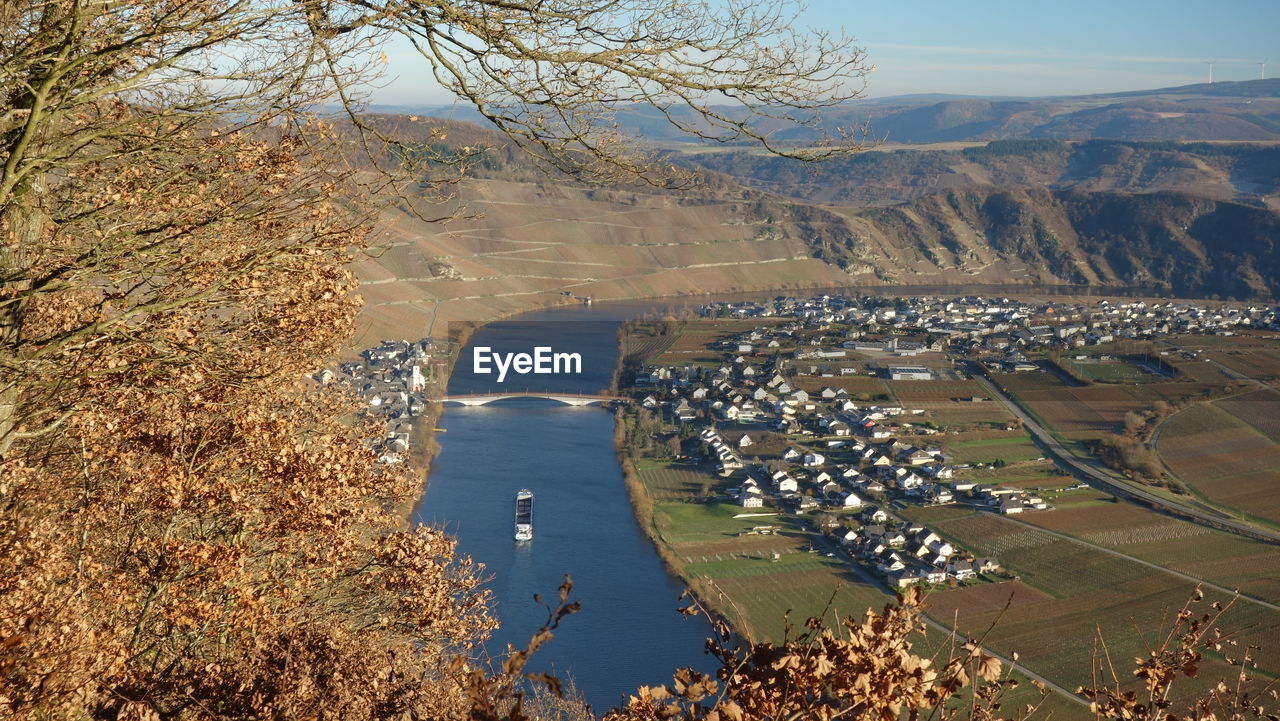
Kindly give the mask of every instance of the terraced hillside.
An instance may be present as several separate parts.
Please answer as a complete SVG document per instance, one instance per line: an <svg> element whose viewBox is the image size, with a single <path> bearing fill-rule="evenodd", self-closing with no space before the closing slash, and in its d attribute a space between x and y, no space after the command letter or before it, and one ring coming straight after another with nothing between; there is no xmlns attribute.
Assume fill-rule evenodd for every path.
<svg viewBox="0 0 1280 721"><path fill-rule="evenodd" d="M417 134L432 149L491 147L456 189L462 217L447 223L424 221L459 209L418 199L386 212L370 256L355 264L368 302L357 346L380 337L413 337L443 333L448 320L485 321L520 311L577 301L837 286L1081 285L1142 288L1174 296L1266 299L1280 296L1280 146L1273 142L1230 143L1028 139L868 152L818 166L739 152L690 152L668 158L694 168L703 183L683 190L646 186L594 187L544 173L496 132L459 122L416 116L380 116L387 128Z"/></svg>
<svg viewBox="0 0 1280 721"><path fill-rule="evenodd" d="M484 320L527 309L572 302L568 294L602 300L844 284L852 277L839 267L814 257L813 243L834 229L847 236L839 218L825 211L779 201L694 196L656 190L602 190L561 184L488 178L467 181L459 191L467 213L479 215L443 224L426 224L406 211L390 213L372 256L356 264L366 302L365 321L368 336L440 333L448 320Z"/></svg>

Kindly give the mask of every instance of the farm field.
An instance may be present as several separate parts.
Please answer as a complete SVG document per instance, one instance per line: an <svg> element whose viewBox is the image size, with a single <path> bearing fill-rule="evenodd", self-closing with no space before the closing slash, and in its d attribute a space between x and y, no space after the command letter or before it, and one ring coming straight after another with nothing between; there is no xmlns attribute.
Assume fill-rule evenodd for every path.
<svg viewBox="0 0 1280 721"><path fill-rule="evenodd" d="M921 402L916 406L928 411L930 420L945 426L977 426L1002 427L1015 418L1004 407L993 401L974 403L939 403Z"/></svg>
<svg viewBox="0 0 1280 721"><path fill-rule="evenodd" d="M1220 394L1229 382L1221 382L1170 381L1129 386L1127 390L1132 397L1145 404L1160 400L1171 402L1178 402L1194 400L1198 398L1208 398L1215 394Z"/></svg>
<svg viewBox="0 0 1280 721"><path fill-rule="evenodd" d="M886 592L859 580L841 560L816 553L801 552L783 556L776 562L763 559L744 559L707 563L690 563L685 567L688 575L705 579L713 590L720 591L733 600L727 610L735 622L746 620L739 626L755 639L782 639L785 629L785 616L789 611L792 624L799 627L810 616L823 616L829 602L828 619L851 615L859 618L870 608L878 610L895 599Z"/></svg>
<svg viewBox="0 0 1280 721"><path fill-rule="evenodd" d="M1046 372L998 373L993 371L990 375L993 381L1010 392L1017 393L1025 391L1054 390L1073 387L1056 376L1056 375Z"/></svg>
<svg viewBox="0 0 1280 721"><path fill-rule="evenodd" d="M943 440L944 451L951 455L955 463L973 463L977 462L988 463L1000 460L1011 463L1036 459L1044 456L1044 451L1025 435L1018 435L1012 437L957 441Z"/></svg>
<svg viewBox="0 0 1280 721"><path fill-rule="evenodd" d="M1043 489L1058 489L1073 485L1077 482L1073 476L1063 474L1054 462L1046 460L1021 462L1001 468L965 470L964 477L981 483L999 484L1023 488Z"/></svg>
<svg viewBox="0 0 1280 721"><path fill-rule="evenodd" d="M990 399L983 389L975 381L887 381L888 385L899 403L908 408L926 410L930 420L943 425L954 426L983 425L1001 427L1014 418L1000 403ZM983 400L971 401L975 397Z"/></svg>
<svg viewBox="0 0 1280 721"><path fill-rule="evenodd" d="M1280 391L1269 389L1244 394L1220 400L1214 404L1258 430L1276 443L1280 443Z"/></svg>
<svg viewBox="0 0 1280 721"><path fill-rule="evenodd" d="M1202 334L1169 336L1161 340L1161 344L1173 347L1195 349L1226 350L1230 349L1243 350L1260 349L1276 349L1278 338L1274 335L1267 336L1264 332L1255 332L1248 335L1206 335Z"/></svg>
<svg viewBox="0 0 1280 721"><path fill-rule="evenodd" d="M702 544L718 542L737 537L757 526L783 524L794 531L794 522L790 517L766 512L750 517L734 518L745 510L731 503L655 503L654 516L655 527L664 540L678 551L683 552L685 544Z"/></svg>
<svg viewBox="0 0 1280 721"><path fill-rule="evenodd" d="M659 501L701 497L712 487L717 479L701 467L689 464L671 463L647 459L641 459L635 463L638 478L653 499Z"/></svg>
<svg viewBox="0 0 1280 721"><path fill-rule="evenodd" d="M1055 510L1048 513L1026 514L1018 520L1079 538L1085 541L1229 588L1237 588L1258 598L1280 604L1280 576L1271 571L1280 567L1280 547L1244 538L1171 517L1137 505L1111 501L1110 497L1091 488L1061 496L1054 500Z"/></svg>
<svg viewBox="0 0 1280 721"><path fill-rule="evenodd" d="M956 398L987 397L988 395L976 381L969 380L957 381L935 380L921 380L909 381L897 380L888 382L898 400L904 403L919 401L951 401Z"/></svg>
<svg viewBox="0 0 1280 721"><path fill-rule="evenodd" d="M1171 361L1184 374L1195 382L1208 383L1220 386L1234 381L1236 379L1227 373L1217 364L1204 359L1195 360L1177 360Z"/></svg>
<svg viewBox="0 0 1280 721"><path fill-rule="evenodd" d="M667 539L672 550L682 559L684 576L706 592L714 594L719 608L741 632L753 639L780 639L785 635L788 616L793 627L799 627L811 616L825 617L829 622L848 615L859 619L869 608L878 611L895 598L880 586L867 583L851 571L845 560L807 551L807 543L789 527L782 535L736 537L737 532L747 526L767 522L771 519L732 519L730 515L741 509L728 505L660 504L657 510L666 516ZM937 649L946 654L949 644L945 634L931 628L926 635L915 639L919 652L927 656ZM1055 714L1053 718L1081 718L1082 708L1052 694L1042 708ZM1037 702L1039 695L1029 683L1005 697L1006 703L1020 704ZM934 519L972 513L958 509L918 509ZM930 603L929 614L945 625L950 618ZM974 588L1004 588L1010 584L982 584ZM773 551L778 551L777 560L772 560Z"/></svg>
<svg viewBox="0 0 1280 721"><path fill-rule="evenodd" d="M1208 358L1250 378L1266 381L1273 381L1280 377L1280 349L1272 347L1247 350L1215 351L1204 353Z"/></svg>
<svg viewBox="0 0 1280 721"><path fill-rule="evenodd" d="M1145 656L1147 640L1134 631L1142 628L1151 636L1193 592L1194 584L1167 573L988 514L979 514L937 522L937 529L981 554L995 556L1010 571L1019 575L1021 584L998 584L994 588L1008 587L1005 593L981 586L939 592L929 597L931 615L946 617L954 614L962 631L978 633L995 623L987 640L998 651L1019 653L1021 663L1067 686L1088 684L1096 634L1101 633L1114 660ZM1280 613L1243 601L1234 608L1227 627L1238 630L1240 644L1255 643L1272 650L1280 643ZM1280 654L1270 653L1259 661L1265 675L1280 673ZM1218 659L1209 659L1201 671L1207 678L1230 669ZM1211 593L1207 599L1226 600Z"/></svg>
<svg viewBox="0 0 1280 721"><path fill-rule="evenodd" d="M1224 409L1223 402L1196 404L1171 416L1161 429L1156 448L1164 463L1187 486L1212 501L1275 523L1280 522L1280 444L1257 428ZM1264 414L1269 403L1244 401L1225 406L1254 417ZM1257 418L1266 427L1275 420Z"/></svg>
<svg viewBox="0 0 1280 721"><path fill-rule="evenodd" d="M883 397L890 400L892 396L886 381L878 378L867 376L838 376L828 377L818 376L798 375L787 380L792 387L812 393L826 387L843 389L852 396L856 398L864 395L869 398Z"/></svg>
<svg viewBox="0 0 1280 721"><path fill-rule="evenodd" d="M778 516L733 517L744 510L731 504L658 503L655 507L655 528L674 556L682 563L685 577L702 580L713 592L722 592L731 600L723 610L752 638L782 638L785 611L791 610L792 621L798 625L811 615L820 615L835 592L832 610L842 615L861 615L869 607L879 609L893 598L881 588L861 582L840 559L809 551L808 536L797 527L794 517ZM770 535L739 535L765 525L778 526L778 533Z"/></svg>

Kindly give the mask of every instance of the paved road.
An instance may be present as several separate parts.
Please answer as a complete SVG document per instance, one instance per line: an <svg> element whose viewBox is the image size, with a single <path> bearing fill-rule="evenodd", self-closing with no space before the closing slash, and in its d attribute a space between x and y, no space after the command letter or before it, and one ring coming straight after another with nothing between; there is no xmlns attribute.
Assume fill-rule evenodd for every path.
<svg viewBox="0 0 1280 721"><path fill-rule="evenodd" d="M1078 477L1096 487L1119 496L1137 499L1148 504L1197 521L1214 528L1265 541L1280 544L1280 534L1240 522L1215 509L1199 504L1184 504L1150 492L1136 484L1128 484L1103 471L1097 459L1081 459L1071 453L1049 433L1015 400L1003 392L992 381L975 372L972 376L1024 423L1025 428L1060 462L1075 472Z"/></svg>
<svg viewBox="0 0 1280 721"><path fill-rule="evenodd" d="M896 590L890 587L881 579L875 576L849 557L844 549L834 544L821 534L810 532L812 542L835 553L837 558L842 559L855 575L868 584L886 590L892 594L897 594ZM1008 666L1014 668L1027 677L1043 683L1046 687L1079 704L1088 707L1090 702L1055 683L985 646L983 652L995 657ZM936 620L926 614L921 614L921 619L931 627L947 635L957 633L954 628Z"/></svg>

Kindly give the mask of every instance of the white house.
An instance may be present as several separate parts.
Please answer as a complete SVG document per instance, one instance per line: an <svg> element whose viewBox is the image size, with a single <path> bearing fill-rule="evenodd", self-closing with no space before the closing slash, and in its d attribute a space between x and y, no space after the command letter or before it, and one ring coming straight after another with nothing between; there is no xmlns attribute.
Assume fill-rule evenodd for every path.
<svg viewBox="0 0 1280 721"><path fill-rule="evenodd" d="M843 492L838 495L838 499L844 508L857 508L863 504L863 500L853 492Z"/></svg>

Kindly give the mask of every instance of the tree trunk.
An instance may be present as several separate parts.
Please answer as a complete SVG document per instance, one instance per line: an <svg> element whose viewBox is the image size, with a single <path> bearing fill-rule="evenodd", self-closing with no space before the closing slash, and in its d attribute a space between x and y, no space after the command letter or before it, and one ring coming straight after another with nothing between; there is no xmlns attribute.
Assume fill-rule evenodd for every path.
<svg viewBox="0 0 1280 721"><path fill-rule="evenodd" d="M8 206L0 217L0 225L8 234L0 246L0 302L5 303L0 308L0 453L7 452L18 438L17 433L21 420L21 392L25 374L22 343L22 323L28 300L23 296L30 288L31 280L29 263L33 250L40 242L49 218L40 204L46 185L38 175L33 181L15 189Z"/></svg>

